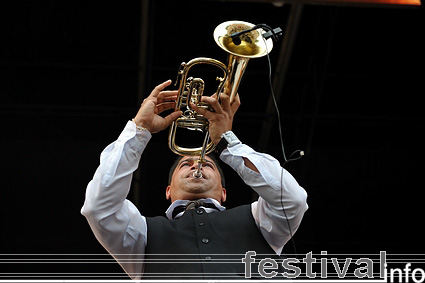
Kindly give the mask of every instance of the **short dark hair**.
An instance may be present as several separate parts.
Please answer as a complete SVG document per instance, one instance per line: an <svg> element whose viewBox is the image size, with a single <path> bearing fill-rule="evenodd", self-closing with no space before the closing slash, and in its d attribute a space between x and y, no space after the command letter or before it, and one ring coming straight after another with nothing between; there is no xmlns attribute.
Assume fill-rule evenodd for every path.
<svg viewBox="0 0 425 283"><path fill-rule="evenodd" d="M225 188L225 179L223 171L219 164L219 162L217 158L214 154L208 154L207 156L212 159L218 170L221 178L222 187ZM171 184L172 176L179 162L184 156L178 156L173 163L170 168L169 173L168 180L168 184Z"/></svg>

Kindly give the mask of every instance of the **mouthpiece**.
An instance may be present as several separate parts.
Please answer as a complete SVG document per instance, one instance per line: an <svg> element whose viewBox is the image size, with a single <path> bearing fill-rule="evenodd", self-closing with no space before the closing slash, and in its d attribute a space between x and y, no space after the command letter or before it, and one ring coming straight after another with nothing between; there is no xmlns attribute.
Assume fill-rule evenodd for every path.
<svg viewBox="0 0 425 283"><path fill-rule="evenodd" d="M193 173L193 177L196 178L202 178L202 171L201 173L202 163L200 162L198 162L198 166L197 170Z"/></svg>
<svg viewBox="0 0 425 283"><path fill-rule="evenodd" d="M193 173L193 177L196 178L202 178L202 173L199 169L197 170Z"/></svg>

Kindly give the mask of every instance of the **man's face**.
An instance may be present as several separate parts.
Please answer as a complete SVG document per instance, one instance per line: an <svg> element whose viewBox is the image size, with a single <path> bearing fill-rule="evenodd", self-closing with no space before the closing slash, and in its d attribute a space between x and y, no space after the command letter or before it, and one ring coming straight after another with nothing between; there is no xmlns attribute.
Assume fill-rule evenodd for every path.
<svg viewBox="0 0 425 283"><path fill-rule="evenodd" d="M184 200L194 200L202 198L213 198L223 203L226 199L226 190L222 187L220 174L213 160L208 157L205 158L206 162L202 164L201 170L202 174L202 178L194 178L193 173L198 169L198 162L199 158L195 156L184 156L178 163L173 173L171 182L166 191L166 198L174 201L179 199Z"/></svg>

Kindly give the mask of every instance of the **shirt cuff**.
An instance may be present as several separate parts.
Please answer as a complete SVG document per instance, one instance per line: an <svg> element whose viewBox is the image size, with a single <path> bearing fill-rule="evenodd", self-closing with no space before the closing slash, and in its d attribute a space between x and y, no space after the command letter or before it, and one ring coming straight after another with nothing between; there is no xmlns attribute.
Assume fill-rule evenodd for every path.
<svg viewBox="0 0 425 283"><path fill-rule="evenodd" d="M132 121L128 121L124 129L121 133L117 141L121 141L125 143L127 142L135 137L139 144L144 146L148 143L152 136L152 134L147 130L143 128L137 127L135 123Z"/></svg>

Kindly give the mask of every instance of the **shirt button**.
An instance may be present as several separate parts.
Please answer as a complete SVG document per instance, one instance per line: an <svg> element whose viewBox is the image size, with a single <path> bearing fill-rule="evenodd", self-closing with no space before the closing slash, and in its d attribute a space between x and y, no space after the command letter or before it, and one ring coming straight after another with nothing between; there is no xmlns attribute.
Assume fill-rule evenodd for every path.
<svg viewBox="0 0 425 283"><path fill-rule="evenodd" d="M209 243L210 240L207 238L203 238L201 241L205 244Z"/></svg>
<svg viewBox="0 0 425 283"><path fill-rule="evenodd" d="M196 213L200 215L201 214L203 214L204 210L203 209L200 209L196 210Z"/></svg>
<svg viewBox="0 0 425 283"><path fill-rule="evenodd" d="M200 226L204 226L206 224L203 222L201 222L197 225Z"/></svg>

